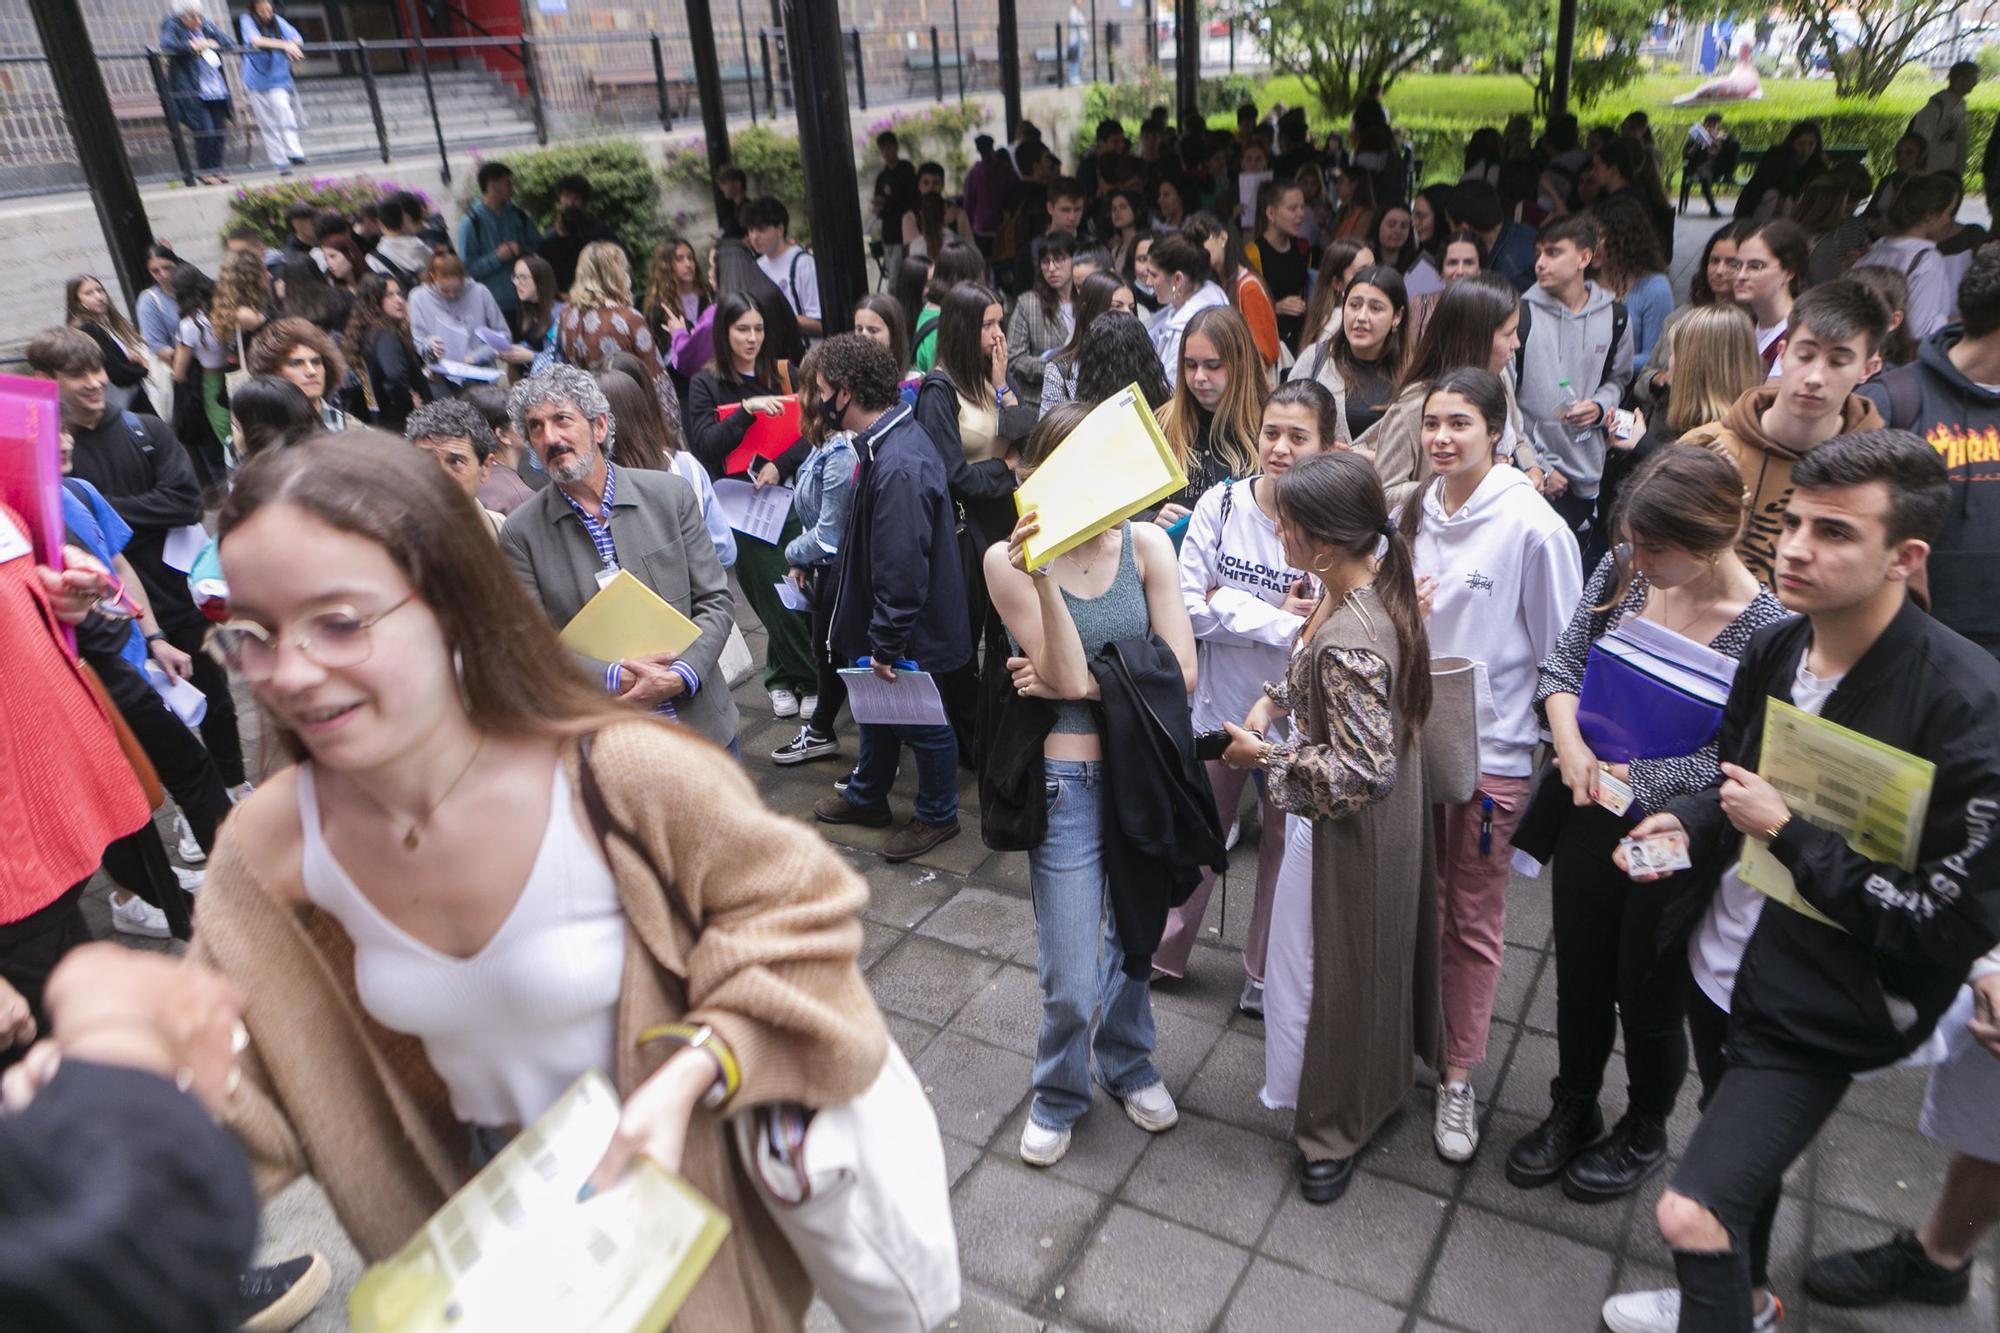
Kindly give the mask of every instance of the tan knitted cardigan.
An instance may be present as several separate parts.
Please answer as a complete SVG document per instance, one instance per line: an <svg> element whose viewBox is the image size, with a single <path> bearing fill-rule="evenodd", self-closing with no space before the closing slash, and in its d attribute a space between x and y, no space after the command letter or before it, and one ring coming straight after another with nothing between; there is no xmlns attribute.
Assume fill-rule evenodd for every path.
<svg viewBox="0 0 2000 1333"><path fill-rule="evenodd" d="M681 1311L675 1327L692 1331L799 1329L812 1292L807 1278L753 1191L728 1143L724 1116L757 1104L791 1101L820 1106L851 1100L872 1082L886 1058L886 1029L856 965L865 883L808 827L767 811L739 767L700 739L648 721L607 727L595 740L591 759L614 821L635 832L703 929L694 939L676 921L658 882L622 841L607 850L630 926L618 1010L615 1085L627 1096L672 1053L662 1042L640 1050L635 1036L652 1024L683 1019L668 974L685 979L690 1022L712 1024L742 1064L742 1088L720 1112L696 1111L681 1172L731 1218L732 1233ZM352 942L326 912L282 903L260 885L230 822L218 838L200 901L194 953L242 987L252 1045L227 1120L244 1143L267 1195L308 1171L319 1180L362 1255L372 1263L396 1252L466 1178L468 1139L418 1041L386 1030L366 1015L355 996ZM580 763L574 747L564 761L574 784Z"/></svg>

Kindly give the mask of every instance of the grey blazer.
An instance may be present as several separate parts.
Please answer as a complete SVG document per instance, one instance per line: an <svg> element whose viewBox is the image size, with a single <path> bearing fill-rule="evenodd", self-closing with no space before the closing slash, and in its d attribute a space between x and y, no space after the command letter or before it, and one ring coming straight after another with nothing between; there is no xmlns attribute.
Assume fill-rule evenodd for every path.
<svg viewBox="0 0 2000 1333"><path fill-rule="evenodd" d="M680 722L725 748L735 738L739 714L717 663L733 623L733 597L702 518L695 493L683 478L668 472L620 468L610 526L620 565L697 624L702 634L681 658L699 675L703 685L696 694L673 700ZM588 531L554 484L537 492L507 519L500 544L521 580L559 630L598 592L597 574L602 565ZM608 663L578 656L584 666L594 669L593 682L602 684Z"/></svg>

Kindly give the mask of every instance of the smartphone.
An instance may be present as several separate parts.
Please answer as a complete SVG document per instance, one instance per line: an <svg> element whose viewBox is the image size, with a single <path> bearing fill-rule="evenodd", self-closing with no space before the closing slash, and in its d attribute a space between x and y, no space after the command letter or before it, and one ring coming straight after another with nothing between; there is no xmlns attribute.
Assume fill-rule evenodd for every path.
<svg viewBox="0 0 2000 1333"><path fill-rule="evenodd" d="M1218 729L1194 734L1195 757L1202 762L1219 762L1232 740L1227 730Z"/></svg>

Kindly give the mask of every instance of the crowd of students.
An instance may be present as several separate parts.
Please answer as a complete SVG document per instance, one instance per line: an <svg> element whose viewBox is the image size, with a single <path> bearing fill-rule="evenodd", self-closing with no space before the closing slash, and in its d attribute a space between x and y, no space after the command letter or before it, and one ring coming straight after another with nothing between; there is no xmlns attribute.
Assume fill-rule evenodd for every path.
<svg viewBox="0 0 2000 1333"><path fill-rule="evenodd" d="M1662 1167L1691 1044L1704 1114L1657 1212L1680 1285L1607 1302L1614 1331L1765 1329L1782 1310L1763 1267L1781 1178L1858 1076L1932 1050L1924 1128L1957 1155L1926 1230L1813 1265L1807 1286L1831 1303L1964 1299L1972 1249L1999 1216L2000 883L1990 836L2000 797L2000 632L1988 483L2000 478L2000 245L1953 252L1956 182L1909 169L1872 192L1808 169L1818 131L1795 131L1743 217L1711 235L1684 302L1665 279L1674 222L1642 115L1582 142L1573 119L1474 135L1461 181L1415 192L1380 102L1365 101L1345 139L1247 109L1234 136L1105 123L1073 176L1025 121L1004 148L984 138L960 199L885 132L874 198L883 287L835 318L785 207L728 172L718 236L664 241L638 270L588 214L589 182L567 181L547 235L490 161L455 242L415 195L352 219L300 211L282 250L240 233L215 283L160 246L132 320L93 277L71 282L67 324L34 338L30 366L59 383L75 478L70 535L130 598L130 615L16 559L18 600L59 609L182 817L181 870L114 792L12 903L0 968L46 1024L42 980L75 931L78 882L103 859L119 930L185 937L199 886L198 952L243 990L257 1057L229 1114L271 1184L311 1163L365 1254L393 1252L450 1184L595 1064L641 1109L625 1147L675 1163L745 1224L734 1284L705 1280L692 1307L717 1327L790 1327L804 1306L776 1234L743 1209L721 1139L688 1128L697 1101L849 1099L880 1069L885 1032L855 968L861 883L816 837L758 804L743 767L837 762L814 821L888 828L884 858L908 861L959 835L960 768L975 771L988 844L1028 851L1043 1003L1021 1159L1057 1163L1100 1084L1147 1133L1179 1119L1156 1064L1150 989L1180 980L1253 783L1261 838L1240 1005L1266 1025L1264 1104L1293 1110L1302 1195L1330 1205L1422 1066L1433 1071L1436 1152L1472 1160L1513 866L1545 862L1554 905L1559 1065L1547 1118L1508 1147L1507 1178L1588 1203L1630 1195ZM1757 771L1768 697L1934 762L1936 783L1909 865L1877 862L1801 818ZM1686 753L1615 762L1593 753L1578 718L1598 640L1638 621L1740 662L1718 732ZM1130 391L1188 478L1185 487L1041 565L1014 494L1098 406ZM579 663L553 636L611 582L632 575L697 627L685 651ZM945 722L860 725L844 750L842 668L933 676ZM798 732L766 756L743 756L734 688L756 672L736 622L739 595L765 633L762 687ZM225 666L248 684L292 761L250 789ZM1771 906L1732 867L1745 840L1767 845L1817 915ZM718 488L790 492L777 528L734 529ZM1693 865L1664 878L1629 863L1629 839L1681 835ZM1599 1098L1620 1023L1631 1096L1607 1129ZM639 1017L683 1026L643 1063L624 1058ZM180 679L206 700L198 739L166 701ZM342 1015L339 1080L305 1027ZM918 777L908 820L889 801L906 745ZM155 358L173 387L169 422L145 392Z"/></svg>

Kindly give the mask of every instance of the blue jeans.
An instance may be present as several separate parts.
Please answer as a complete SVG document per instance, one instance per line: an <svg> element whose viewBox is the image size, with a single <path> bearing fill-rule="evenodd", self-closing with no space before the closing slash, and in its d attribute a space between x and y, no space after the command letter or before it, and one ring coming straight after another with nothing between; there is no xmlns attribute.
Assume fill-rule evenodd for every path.
<svg viewBox="0 0 2000 1333"><path fill-rule="evenodd" d="M1147 980L1128 977L1122 970L1123 953L1110 907L1102 854L1102 768L1099 762L1045 760L1049 822L1044 842L1030 853L1031 893L1036 915L1038 971L1045 1001L1033 1073L1034 1091L1029 1118L1046 1129L1065 1130L1082 1117L1091 1104L1091 1054L1095 1050L1098 1082L1121 1100L1162 1081L1151 1060L1156 1035Z"/></svg>
<svg viewBox="0 0 2000 1333"><path fill-rule="evenodd" d="M898 771L901 746L906 742L916 754L918 785L914 814L917 820L937 825L955 821L958 809L956 732L948 725L911 725L867 724L859 726L859 755L844 799L860 807L884 807Z"/></svg>

